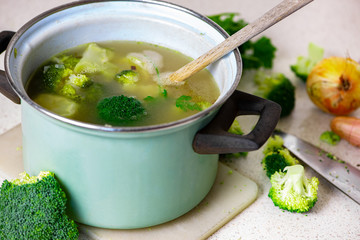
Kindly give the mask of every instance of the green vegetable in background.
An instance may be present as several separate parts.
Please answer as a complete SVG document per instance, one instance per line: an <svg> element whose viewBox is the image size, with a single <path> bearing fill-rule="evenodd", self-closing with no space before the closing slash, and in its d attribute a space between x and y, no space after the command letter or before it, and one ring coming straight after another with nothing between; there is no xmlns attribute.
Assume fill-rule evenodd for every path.
<svg viewBox="0 0 360 240"><path fill-rule="evenodd" d="M258 71L255 76L254 81L257 86L257 89L254 94L256 95L278 103L282 107L281 117L289 116L295 106L295 88L288 78L286 78L284 74L280 73L274 73L270 75L265 74L263 71Z"/></svg>
<svg viewBox="0 0 360 240"><path fill-rule="evenodd" d="M241 54L243 62L243 70L252 69L258 69L262 67L267 68L272 68L273 60L275 57L276 47L274 47L270 39L264 36L256 40L250 40L240 46L239 50ZM217 15L207 16L212 20L220 26L230 35L232 35L239 30L247 25L248 23L242 19L234 19L240 14L234 13L223 13Z"/></svg>
<svg viewBox="0 0 360 240"><path fill-rule="evenodd" d="M320 140L324 142L329 144L330 145L337 145L341 139L340 136L335 133L331 131L327 131L323 132L320 136Z"/></svg>
<svg viewBox="0 0 360 240"><path fill-rule="evenodd" d="M290 68L294 73L295 75L305 82L306 82L308 76L316 64L322 60L324 53L324 49L312 43L309 43L308 48L308 55L307 57L303 56L299 56L296 63L290 66Z"/></svg>
<svg viewBox="0 0 360 240"><path fill-rule="evenodd" d="M20 178L11 181L5 180L0 189L0 239L52 240L56 239L61 240L73 240L78 239L79 233L76 225L74 221L68 218L66 214L66 203L67 199L64 192L55 178L54 174L50 172L40 172L39 176L31 177L25 173L20 174Z"/></svg>

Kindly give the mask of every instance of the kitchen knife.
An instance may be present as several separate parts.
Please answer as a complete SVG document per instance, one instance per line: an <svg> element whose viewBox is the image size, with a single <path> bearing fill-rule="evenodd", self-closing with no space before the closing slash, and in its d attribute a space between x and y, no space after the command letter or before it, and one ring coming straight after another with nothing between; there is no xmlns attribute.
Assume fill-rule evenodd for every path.
<svg viewBox="0 0 360 240"><path fill-rule="evenodd" d="M360 171L356 168L351 165L346 163L338 158L332 154L325 151L293 135L277 130L274 133L274 135L278 135L283 138L284 145L289 151L306 164L314 170L321 175L340 190L351 198L359 204L360 204Z"/></svg>

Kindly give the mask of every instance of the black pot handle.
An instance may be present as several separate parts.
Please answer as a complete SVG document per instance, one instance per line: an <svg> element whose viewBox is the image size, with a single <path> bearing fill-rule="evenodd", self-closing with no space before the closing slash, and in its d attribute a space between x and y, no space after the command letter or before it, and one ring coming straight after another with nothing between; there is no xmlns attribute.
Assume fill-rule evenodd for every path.
<svg viewBox="0 0 360 240"><path fill-rule="evenodd" d="M15 103L20 104L20 99L13 89L9 83L9 82L4 71L0 69L0 93L1 93ZM4 31L0 32L0 53L1 53L6 50L7 47L12 37L14 36L15 32L9 31Z"/></svg>
<svg viewBox="0 0 360 240"><path fill-rule="evenodd" d="M271 135L275 128L280 118L281 108L277 103L249 94L236 90L220 109L218 113L212 121L195 135L193 143L193 148L195 152L202 154L221 154L243 152L251 151L259 149L267 140ZM246 135L229 134L228 130L235 119L238 115L260 115L259 119L252 131Z"/></svg>

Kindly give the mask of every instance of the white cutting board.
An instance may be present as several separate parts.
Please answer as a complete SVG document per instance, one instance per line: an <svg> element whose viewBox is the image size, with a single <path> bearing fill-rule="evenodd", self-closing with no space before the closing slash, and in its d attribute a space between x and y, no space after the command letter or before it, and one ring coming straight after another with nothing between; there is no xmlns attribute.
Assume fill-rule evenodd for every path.
<svg viewBox="0 0 360 240"><path fill-rule="evenodd" d="M252 203L257 198L258 187L254 182L232 169L221 163L219 163L218 175L212 189L205 199L196 207L191 211L184 215L170 222L153 227L133 230L113 230L91 227L80 224L80 239L113 240L121 239L132 240L185 240L194 240L207 238ZM22 156L22 145L21 126L19 125L2 135L0 135L0 183L4 179L16 178L23 171Z"/></svg>

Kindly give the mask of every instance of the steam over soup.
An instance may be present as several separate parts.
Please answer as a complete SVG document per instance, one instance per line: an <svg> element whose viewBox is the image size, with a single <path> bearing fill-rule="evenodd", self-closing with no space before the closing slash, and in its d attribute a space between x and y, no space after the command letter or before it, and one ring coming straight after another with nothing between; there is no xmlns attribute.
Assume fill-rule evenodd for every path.
<svg viewBox="0 0 360 240"><path fill-rule="evenodd" d="M62 116L81 121L96 124L107 124L115 126L139 126L152 125L171 122L187 117L211 106L219 96L219 90L210 73L206 70L199 72L182 84L175 86L159 86L157 80L163 74L174 71L189 62L190 58L178 52L165 48L145 43L126 41L110 41L112 42L91 43L79 46L65 51L51 58L33 73L27 85L27 92L34 101L45 108Z"/></svg>

